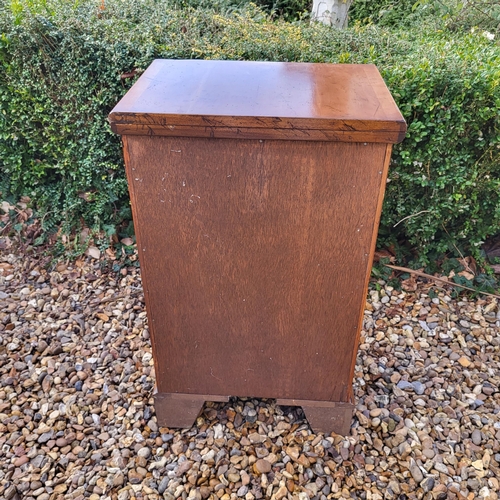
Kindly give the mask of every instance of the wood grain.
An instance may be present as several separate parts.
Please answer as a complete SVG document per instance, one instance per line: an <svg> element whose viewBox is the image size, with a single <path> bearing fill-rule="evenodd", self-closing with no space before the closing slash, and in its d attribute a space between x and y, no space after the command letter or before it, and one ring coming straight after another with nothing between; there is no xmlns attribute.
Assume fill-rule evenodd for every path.
<svg viewBox="0 0 500 500"><path fill-rule="evenodd" d="M110 114L111 129L120 134L301 140L340 140L344 142L400 142L404 136L406 124L375 65L336 65L332 64L180 60L156 60L152 64Z"/></svg>
<svg viewBox="0 0 500 500"><path fill-rule="evenodd" d="M392 145L402 140L407 126L375 66L227 61L155 61L109 115L112 130L123 135L125 159L154 356L158 393L154 396L157 415L161 425L188 427L193 423L205 400L225 401L231 396L277 398L280 404L301 405L314 431L348 433L353 411L352 380Z"/></svg>
<svg viewBox="0 0 500 500"><path fill-rule="evenodd" d="M350 430L355 407L352 403L312 401L302 400L297 400L277 399L277 405L297 406L301 406L311 427L314 432L321 432L328 434L334 432L341 435L348 435Z"/></svg>
<svg viewBox="0 0 500 500"><path fill-rule="evenodd" d="M328 401L350 401L351 365L356 353L360 311L364 303L381 189L387 148L383 144L265 141L127 136L126 140L127 168L153 348L159 392L266 397Z"/></svg>
<svg viewBox="0 0 500 500"><path fill-rule="evenodd" d="M158 393L154 394L155 409L157 414L158 425L162 427L179 428L190 428L194 423L196 419L201 412L205 401L227 402L229 398L213 395Z"/></svg>
<svg viewBox="0 0 500 500"><path fill-rule="evenodd" d="M299 128L268 129L233 127L213 127L207 126L201 127L173 125L169 126L137 124L120 124L115 123L111 125L114 132L123 135L187 137L226 138L251 139L266 139L312 141L322 141L391 143L400 141L400 136L404 137L404 132L385 130L368 130L364 131L297 129Z"/></svg>

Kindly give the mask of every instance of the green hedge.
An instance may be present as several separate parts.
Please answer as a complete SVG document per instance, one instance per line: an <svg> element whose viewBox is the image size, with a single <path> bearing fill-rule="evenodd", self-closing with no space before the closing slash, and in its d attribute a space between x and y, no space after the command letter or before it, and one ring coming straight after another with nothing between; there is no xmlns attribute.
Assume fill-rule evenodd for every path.
<svg viewBox="0 0 500 500"><path fill-rule="evenodd" d="M139 75L154 58L197 58L359 63L377 64L409 125L406 141L395 148L380 232L381 244L404 242L413 248L414 255L425 263L446 251L473 253L485 238L500 231L500 46L480 33L457 34L421 25L414 29L392 29L374 26L357 27L341 32L303 22L271 21L267 14L252 4L222 13L209 9L175 8L175 2L167 0L105 0L105 10L100 10L101 0L92 1L16 0L1 8L0 74L0 190L11 197L30 196L49 227L64 225L65 230L83 221L94 227L111 227L129 214L119 137L111 133L106 114L134 82L121 76L135 69Z"/></svg>

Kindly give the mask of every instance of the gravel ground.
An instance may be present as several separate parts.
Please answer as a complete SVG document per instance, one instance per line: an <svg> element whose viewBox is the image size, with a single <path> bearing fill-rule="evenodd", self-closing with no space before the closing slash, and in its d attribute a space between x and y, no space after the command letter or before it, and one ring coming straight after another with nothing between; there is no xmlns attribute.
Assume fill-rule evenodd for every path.
<svg viewBox="0 0 500 500"><path fill-rule="evenodd" d="M500 314L496 298L452 300L449 291L433 284L410 280L403 283L404 291L396 291L382 282L370 291L355 377L356 412L350 436L312 434L300 408L277 407L271 400L236 399L224 404L207 403L194 428L181 431L158 427L153 406L154 371L139 273L135 268L123 269L119 275L104 271L97 260L88 259L60 265L50 272L38 266L37 261L3 251L0 258L0 498L9 500L110 499L301 499L359 498L368 500L418 498L498 499L500 471L500 356Z"/></svg>

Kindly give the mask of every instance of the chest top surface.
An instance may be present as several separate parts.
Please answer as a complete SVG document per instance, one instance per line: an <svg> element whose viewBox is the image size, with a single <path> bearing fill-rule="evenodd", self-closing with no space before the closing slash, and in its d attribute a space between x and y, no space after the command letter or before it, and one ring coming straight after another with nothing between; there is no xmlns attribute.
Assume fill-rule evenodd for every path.
<svg viewBox="0 0 500 500"><path fill-rule="evenodd" d="M185 136L190 130L211 129L215 134L222 129L236 133L249 129L259 130L266 136L265 130L281 131L290 138L302 134L307 138L308 132L323 133L326 139L354 141L379 134L384 142L398 142L403 139L406 128L405 122L375 65L360 65L202 60L155 60L111 112L109 119L114 132L150 135L160 134L163 128L168 135L174 135L177 128Z"/></svg>

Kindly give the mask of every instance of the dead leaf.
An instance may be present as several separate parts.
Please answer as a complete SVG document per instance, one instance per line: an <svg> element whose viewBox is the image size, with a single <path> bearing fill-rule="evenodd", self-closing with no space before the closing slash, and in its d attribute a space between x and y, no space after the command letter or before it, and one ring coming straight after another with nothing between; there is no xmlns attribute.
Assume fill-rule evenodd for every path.
<svg viewBox="0 0 500 500"><path fill-rule="evenodd" d="M471 281L474 279L474 274L471 273L466 271L462 271L457 274L464 277L468 280Z"/></svg>
<svg viewBox="0 0 500 500"><path fill-rule="evenodd" d="M105 252L107 257L111 259L111 260L115 260L116 258L116 257L115 253L113 249L108 247Z"/></svg>
<svg viewBox="0 0 500 500"><path fill-rule="evenodd" d="M87 240L89 237L90 233L90 229L87 227L85 227L80 233L80 240L83 242L87 241Z"/></svg>
<svg viewBox="0 0 500 500"><path fill-rule="evenodd" d="M121 79L127 79L132 78L137 74L137 70L135 69L134 69L130 72L129 72L121 74Z"/></svg>
<svg viewBox="0 0 500 500"><path fill-rule="evenodd" d="M15 207L11 205L6 201L2 201L0 205L1 210L6 213L7 213L11 210L14 210L15 208Z"/></svg>
<svg viewBox="0 0 500 500"><path fill-rule="evenodd" d="M458 260L464 268L464 270L471 273L475 276L477 273L477 264L475 260L472 256L468 256L463 258L458 259Z"/></svg>
<svg viewBox="0 0 500 500"><path fill-rule="evenodd" d="M491 267L493 270L495 274L500 274L500 264L494 264L496 265L491 265Z"/></svg>
<svg viewBox="0 0 500 500"><path fill-rule="evenodd" d="M7 275L13 270L13 266L7 263L0 263L0 274L3 275Z"/></svg>
<svg viewBox="0 0 500 500"><path fill-rule="evenodd" d="M393 254L388 250L386 249L381 249L383 250L379 250L375 251L374 256L374 262L378 262L383 259L389 259L390 262L395 262L395 258Z"/></svg>
<svg viewBox="0 0 500 500"><path fill-rule="evenodd" d="M87 202L91 202L94 201L93 198L93 192L91 191L87 192L79 192L77 196Z"/></svg>
<svg viewBox="0 0 500 500"><path fill-rule="evenodd" d="M10 238L8 236L6 237L0 238L0 250L4 250L8 249L12 246L12 242Z"/></svg>
<svg viewBox="0 0 500 500"><path fill-rule="evenodd" d="M100 251L97 247L93 246L91 246L86 250L85 254L95 259L99 259L100 257L101 252Z"/></svg>
<svg viewBox="0 0 500 500"><path fill-rule="evenodd" d="M128 238L123 238L121 241L122 244L126 246L132 246L133 244L133 240L131 238L127 237Z"/></svg>
<svg viewBox="0 0 500 500"><path fill-rule="evenodd" d="M417 283L414 275L410 275L410 278L407 279L402 281L401 285L403 289L404 290L408 292L413 292L417 290Z"/></svg>

